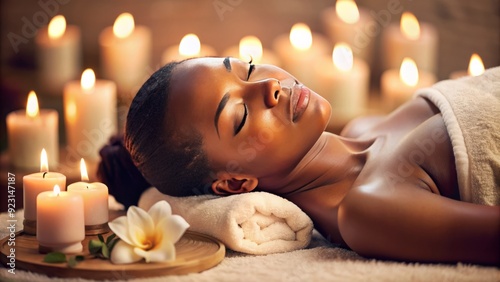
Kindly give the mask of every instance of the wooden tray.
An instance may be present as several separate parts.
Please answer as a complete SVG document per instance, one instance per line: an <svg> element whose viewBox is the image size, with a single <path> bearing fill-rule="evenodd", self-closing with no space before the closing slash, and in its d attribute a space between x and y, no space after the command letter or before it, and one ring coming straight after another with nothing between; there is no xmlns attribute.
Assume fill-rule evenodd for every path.
<svg viewBox="0 0 500 282"><path fill-rule="evenodd" d="M171 262L161 263L148 263L142 262L130 264L113 264L108 260L99 259L90 255L88 251L88 241L92 239L97 239L97 236L87 236L83 242L85 259L73 268L68 267L66 263L47 263L43 262L44 255L38 252L38 243L35 236L31 236L23 233L22 231L16 235L15 242L15 246L8 246L8 237L0 241L0 260L6 267L9 260L8 256L11 248L15 248L15 268L36 272L55 277L77 277L89 279L107 279L111 280L184 274L203 271L213 267L222 261L225 255L225 246L220 242L214 238L200 233L194 232L188 230L176 244L176 260ZM106 233L103 237L111 235L113 233Z"/></svg>

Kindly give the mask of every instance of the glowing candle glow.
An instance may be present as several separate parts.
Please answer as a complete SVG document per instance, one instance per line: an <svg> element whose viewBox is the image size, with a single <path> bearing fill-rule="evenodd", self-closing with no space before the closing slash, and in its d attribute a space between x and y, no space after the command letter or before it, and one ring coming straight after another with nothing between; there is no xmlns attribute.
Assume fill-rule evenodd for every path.
<svg viewBox="0 0 500 282"><path fill-rule="evenodd" d="M314 70L314 74L318 82L317 90L319 94L329 101L332 107L332 113L329 125L331 127L335 127L361 114L366 110L369 88L369 68L365 61L353 56L352 50L348 44L340 42L336 44L332 53L331 58L319 60Z"/></svg>
<svg viewBox="0 0 500 282"><path fill-rule="evenodd" d="M26 110L19 110L9 113L6 118L10 163L19 168L32 169L37 167L39 162L38 155L44 147L50 157L51 165L57 165L59 158L58 121L58 114L56 110L39 109L38 100L35 92L31 90L28 96Z"/></svg>
<svg viewBox="0 0 500 282"><path fill-rule="evenodd" d="M205 44L201 44L199 37L195 34L191 33L185 35L180 41L179 45L172 46L165 50L162 55L162 59L163 65L173 61L178 61L189 58L209 56L215 56L216 52L214 48L210 46Z"/></svg>
<svg viewBox="0 0 500 282"><path fill-rule="evenodd" d="M36 199L37 211L36 235L39 243L39 250L41 253L56 252L60 252L69 254L82 252L83 248L82 242L85 238L84 221L84 214L83 201L82 197L78 194L61 191L59 185L54 185L52 191L46 191L39 194Z"/></svg>
<svg viewBox="0 0 500 282"><path fill-rule="evenodd" d="M477 53L473 53L470 58L467 71L463 70L455 71L450 74L450 79L455 79L468 76L476 76L480 75L484 73L485 69L483 62L481 58Z"/></svg>
<svg viewBox="0 0 500 282"><path fill-rule="evenodd" d="M23 177L23 183L24 219L24 232L34 235L36 231L37 206L36 197L42 192L47 191L51 191L55 184L62 188L66 187L66 176L60 173L54 172L49 172L49 166L47 154L43 148L39 156L40 172L27 175Z"/></svg>
<svg viewBox="0 0 500 282"><path fill-rule="evenodd" d="M290 41L292 45L292 46L299 50L307 50L311 48L313 39L312 34L310 29L306 24L302 23L298 23L294 25L293 25L291 30L290 33Z"/></svg>
<svg viewBox="0 0 500 282"><path fill-rule="evenodd" d="M80 29L72 25L67 25L65 17L61 15L56 15L49 23L47 27L44 27L39 30L36 37L37 55L41 85L46 88L48 93L54 95L61 95L63 86L66 82L77 77L81 66L81 42Z"/></svg>
<svg viewBox="0 0 500 282"><path fill-rule="evenodd" d="M152 35L150 29L144 26L136 25L134 18L130 13L122 13L116 19L113 26L108 26L100 33L99 38L101 61L101 66L104 77L115 82L117 86L119 96L124 102L129 103L141 85L149 76L148 71L151 65Z"/></svg>
<svg viewBox="0 0 500 282"><path fill-rule="evenodd" d="M251 59L254 64L270 64L279 66L280 64L279 60L273 52L263 47L261 40L257 37L252 35L248 35L241 38L237 46L232 46L223 52L223 55L240 59L247 62Z"/></svg>
<svg viewBox="0 0 500 282"><path fill-rule="evenodd" d="M87 158L93 161L99 160L99 150L107 142L110 137L118 131L117 124L117 108L116 86L114 82L107 80L96 80L94 71L91 69L87 69L82 74L81 81L72 81L67 83L64 89L63 99L67 142L68 148L78 156Z"/></svg>
<svg viewBox="0 0 500 282"><path fill-rule="evenodd" d="M100 231L107 230L108 214L108 189L106 185L98 182L88 183L89 179L85 162L83 157L80 162L81 177L81 181L69 185L67 190L72 193L76 193L82 196L84 203L84 212L86 231L86 235L104 233ZM95 226L100 226L99 230L95 233L96 229Z"/></svg>
<svg viewBox="0 0 500 282"><path fill-rule="evenodd" d="M338 0L337 2L336 0L335 11L336 13L339 18L346 23L350 24L354 24L358 22L360 17L360 15L359 10L355 1L351 0Z"/></svg>
<svg viewBox="0 0 500 282"><path fill-rule="evenodd" d="M404 58L399 68L400 69L393 69L385 71L381 78L381 87L382 97L386 106L390 109L393 109L409 100L417 89L430 86L436 82L436 78L434 74L423 70L420 70L414 60L410 58Z"/></svg>
<svg viewBox="0 0 500 282"><path fill-rule="evenodd" d="M437 59L438 37L436 29L432 25L425 23L420 23L413 13L408 12L404 12L401 17L399 25L395 24L389 25L384 31L382 36L383 66L386 69L390 69L399 68L403 58L408 57L412 58L415 62L419 69L435 73L436 71Z"/></svg>

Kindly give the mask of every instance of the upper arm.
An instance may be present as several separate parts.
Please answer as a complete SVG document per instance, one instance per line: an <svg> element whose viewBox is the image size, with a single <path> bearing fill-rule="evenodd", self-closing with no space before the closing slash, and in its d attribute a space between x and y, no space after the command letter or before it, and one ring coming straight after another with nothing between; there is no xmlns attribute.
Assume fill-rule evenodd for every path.
<svg viewBox="0 0 500 282"><path fill-rule="evenodd" d="M350 248L362 255L373 257L417 261L440 262L455 262L459 261L477 263L500 264L500 256L498 250L500 246L500 207L483 206L452 200L415 187L401 187L382 189L366 186L352 189L341 204L339 210L339 227L342 237Z"/></svg>

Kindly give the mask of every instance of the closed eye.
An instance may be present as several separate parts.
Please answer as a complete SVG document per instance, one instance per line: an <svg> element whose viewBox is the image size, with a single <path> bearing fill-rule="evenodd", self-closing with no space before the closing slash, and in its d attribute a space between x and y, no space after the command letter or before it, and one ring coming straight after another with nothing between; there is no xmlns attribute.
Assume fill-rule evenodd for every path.
<svg viewBox="0 0 500 282"><path fill-rule="evenodd" d="M248 114L248 109L246 104L243 104L244 108L244 113L241 121L237 127L235 127L234 134L235 135L236 135L240 132L244 125L245 125Z"/></svg>

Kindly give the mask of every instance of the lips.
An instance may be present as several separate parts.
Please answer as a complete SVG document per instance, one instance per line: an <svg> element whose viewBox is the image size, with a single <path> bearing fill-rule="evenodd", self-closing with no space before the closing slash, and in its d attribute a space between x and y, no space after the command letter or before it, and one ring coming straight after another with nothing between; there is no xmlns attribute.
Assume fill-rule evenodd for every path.
<svg viewBox="0 0 500 282"><path fill-rule="evenodd" d="M310 90L304 86L302 85L296 84L292 87L291 96L292 118L292 122L296 122L301 116L306 109L308 105L310 97Z"/></svg>

